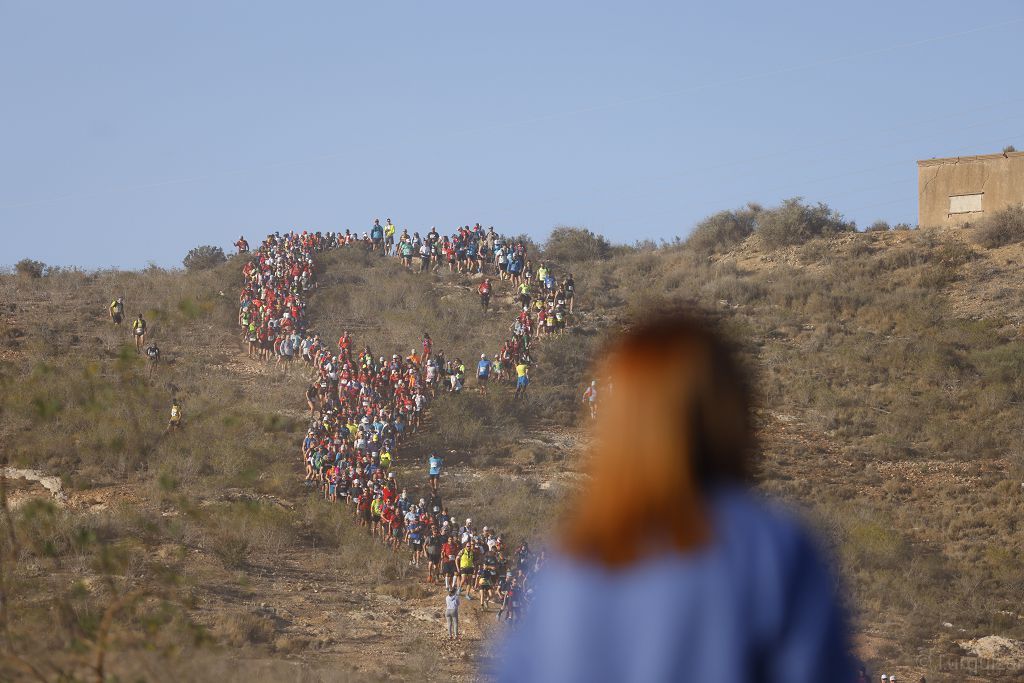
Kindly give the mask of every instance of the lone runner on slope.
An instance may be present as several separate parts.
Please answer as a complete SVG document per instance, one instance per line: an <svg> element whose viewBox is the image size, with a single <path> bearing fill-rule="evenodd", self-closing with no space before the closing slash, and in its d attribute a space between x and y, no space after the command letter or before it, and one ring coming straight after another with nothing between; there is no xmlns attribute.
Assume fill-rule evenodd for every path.
<svg viewBox="0 0 1024 683"><path fill-rule="evenodd" d="M429 480L432 491L437 492L439 483L439 478L443 462L442 458L435 452L431 453L428 459L428 468Z"/></svg>

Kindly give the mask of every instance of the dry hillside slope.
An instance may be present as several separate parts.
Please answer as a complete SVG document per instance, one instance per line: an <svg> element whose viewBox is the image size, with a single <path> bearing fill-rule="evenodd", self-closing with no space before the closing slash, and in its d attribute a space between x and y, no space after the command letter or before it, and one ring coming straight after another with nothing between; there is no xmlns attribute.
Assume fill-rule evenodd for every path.
<svg viewBox="0 0 1024 683"><path fill-rule="evenodd" d="M111 673L150 680L411 677L470 679L478 672L489 621L469 616L470 639L463 649L442 646L437 595L404 562L366 539L341 512L315 499L301 486L298 449L304 428L301 373L283 374L246 358L236 331L234 300L241 260L195 274L157 270L0 277L0 441L5 466L60 479L60 498L28 479L12 479L3 549L4 649L0 679L57 680L62 673L86 676L102 651ZM602 337L639 313L691 301L711 311L739 340L760 388L761 487L803 508L837 552L863 658L887 671L943 681L942 657L967 655L980 637L1024 638L1021 514L1024 510L1024 460L1018 431L1024 422L1023 246L981 248L967 232L918 230L837 235L769 249L757 234L708 254L685 245L583 250L548 243L548 257L576 273L580 313L568 334L542 343L532 398L516 406L505 392L438 400L400 466L407 481L421 480L423 452L442 447L451 455L448 502L520 536L540 536L580 474L580 392ZM512 302L499 294L492 316L481 315L469 277L409 275L394 264L353 251L323 255L320 287L310 302L311 322L330 339L346 328L381 352L405 352L428 330L438 346L464 358L495 348L504 335ZM128 332L111 328L104 308L117 293L127 296L128 314L145 311L168 362L153 376L128 346ZM176 435L163 433L172 392L184 398L186 428ZM986 673L985 679L1014 676L1006 667Z"/></svg>

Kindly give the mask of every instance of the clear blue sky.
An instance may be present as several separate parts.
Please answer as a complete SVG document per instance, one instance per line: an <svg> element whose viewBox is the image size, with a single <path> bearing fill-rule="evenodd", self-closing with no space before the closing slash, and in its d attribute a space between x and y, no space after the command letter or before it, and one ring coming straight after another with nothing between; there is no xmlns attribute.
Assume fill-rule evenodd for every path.
<svg viewBox="0 0 1024 683"><path fill-rule="evenodd" d="M754 200L769 204L794 194L829 203L863 226L875 219L916 222L916 158L1000 151L1008 143L1024 149L1023 2L720 2L716 3L260 2L56 2L0 0L0 265L30 256L52 264L91 267L177 265L189 247L291 228L366 229L376 216L416 229L477 221L542 238L557 224L583 225L619 242L684 236L702 216Z"/></svg>

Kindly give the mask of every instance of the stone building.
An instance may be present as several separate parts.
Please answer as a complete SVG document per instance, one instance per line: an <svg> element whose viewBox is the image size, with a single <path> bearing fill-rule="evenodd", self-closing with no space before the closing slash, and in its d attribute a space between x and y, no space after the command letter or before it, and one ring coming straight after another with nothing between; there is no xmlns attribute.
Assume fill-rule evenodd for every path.
<svg viewBox="0 0 1024 683"><path fill-rule="evenodd" d="M951 158L943 158L918 161L919 201L918 225L922 227L943 226L960 226L969 222L976 222L983 217L1010 205L1024 202L1024 152L1006 152L1004 153Z"/></svg>

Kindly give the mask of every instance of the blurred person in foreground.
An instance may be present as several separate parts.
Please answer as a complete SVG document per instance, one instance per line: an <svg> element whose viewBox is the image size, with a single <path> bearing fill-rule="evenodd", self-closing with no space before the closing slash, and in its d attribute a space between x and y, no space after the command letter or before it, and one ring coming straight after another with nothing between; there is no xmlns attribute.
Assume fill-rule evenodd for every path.
<svg viewBox="0 0 1024 683"><path fill-rule="evenodd" d="M598 422L589 484L579 495L557 537L554 555L538 578L535 594L521 626L504 634L493 673L497 681L660 681L830 683L853 680L856 669L848 650L846 627L831 573L807 533L794 519L749 490L754 452L749 385L725 342L692 317L674 316L652 320L632 329L611 347L598 376L611 376L615 389L607 395Z"/></svg>

